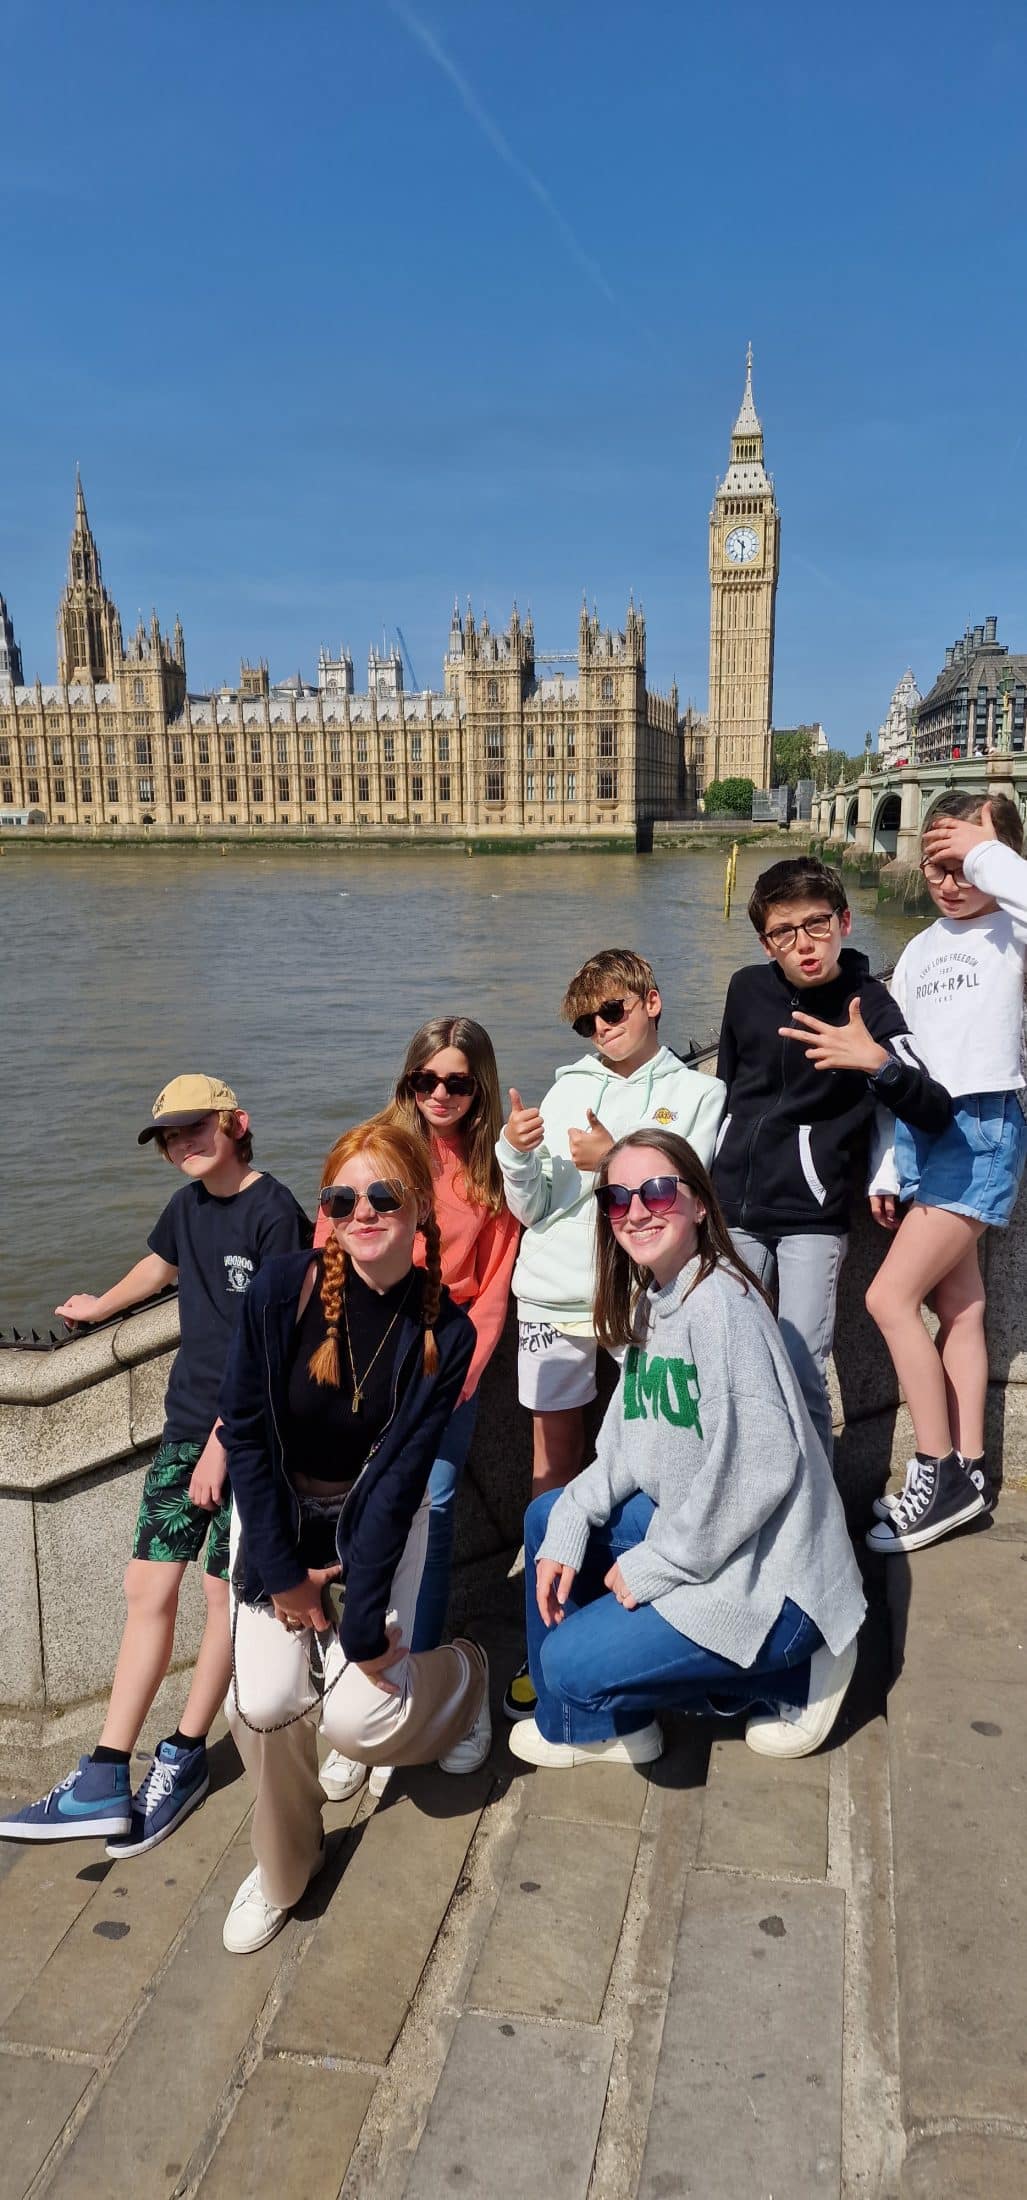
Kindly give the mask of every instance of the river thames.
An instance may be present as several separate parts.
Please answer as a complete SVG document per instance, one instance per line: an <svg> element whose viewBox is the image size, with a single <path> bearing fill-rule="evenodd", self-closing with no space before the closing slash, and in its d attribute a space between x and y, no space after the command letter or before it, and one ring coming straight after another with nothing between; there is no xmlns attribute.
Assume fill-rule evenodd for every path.
<svg viewBox="0 0 1027 2200"><path fill-rule="evenodd" d="M225 1076L253 1117L257 1163L285 1180L312 1213L324 1154L339 1131L387 1099L410 1035L431 1014L471 1013L492 1032L502 1081L534 1101L582 1045L559 1020L559 1001L572 971L601 946L633 945L653 961L664 998L661 1037L680 1052L715 1029L731 970L761 953L745 913L748 890L769 852L741 849L733 916L724 922L722 852L476 856L451 854L184 850L156 846L145 850L8 849L0 866L0 1029L3 1035L3 1106L0 1124L4 1216L0 1327L47 1326L54 1303L74 1289L101 1291L141 1257L150 1226L177 1182L154 1147L135 1143L156 1092L173 1075L195 1067ZM892 962L917 924L869 895L854 895L854 939L877 969Z"/></svg>

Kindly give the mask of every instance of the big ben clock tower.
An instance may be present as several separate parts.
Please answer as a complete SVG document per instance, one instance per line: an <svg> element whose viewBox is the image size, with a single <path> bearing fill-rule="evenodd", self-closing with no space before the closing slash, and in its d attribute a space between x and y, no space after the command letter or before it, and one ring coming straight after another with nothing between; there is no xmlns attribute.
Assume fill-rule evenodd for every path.
<svg viewBox="0 0 1027 2200"><path fill-rule="evenodd" d="M752 348L749 344L744 398L732 432L730 465L723 482L718 485L710 518L709 553L711 600L707 781L743 775L762 788L771 784L771 737L775 602L779 564L780 522L772 480L763 465L763 434L752 393Z"/></svg>

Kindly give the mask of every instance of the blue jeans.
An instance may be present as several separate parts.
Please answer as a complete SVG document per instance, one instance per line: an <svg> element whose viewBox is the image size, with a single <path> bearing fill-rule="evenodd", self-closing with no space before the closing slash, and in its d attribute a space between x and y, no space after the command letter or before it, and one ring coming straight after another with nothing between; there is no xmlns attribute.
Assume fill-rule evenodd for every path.
<svg viewBox="0 0 1027 2200"><path fill-rule="evenodd" d="M456 1407L440 1440L440 1449L428 1481L430 1504L427 1550L417 1601L410 1648L416 1652L435 1649L441 1642L449 1598L455 1523L455 1501L459 1478L470 1451L477 1416L478 1398L477 1393Z"/></svg>
<svg viewBox="0 0 1027 2200"><path fill-rule="evenodd" d="M767 1703L807 1704L811 1655L824 1643L818 1628L787 1598L751 1667L745 1668L706 1649L678 1631L649 1604L627 1611L602 1584L614 1560L643 1540L655 1508L649 1497L637 1492L614 1509L606 1525L591 1532L583 1565L576 1577L563 1621L547 1630L539 1614L535 1592L535 1561L545 1536L550 1512L562 1493L547 1492L530 1503L525 1520L526 1623L530 1674L538 1696L535 1721L546 1740L587 1743L638 1730L659 1708L728 1713Z"/></svg>

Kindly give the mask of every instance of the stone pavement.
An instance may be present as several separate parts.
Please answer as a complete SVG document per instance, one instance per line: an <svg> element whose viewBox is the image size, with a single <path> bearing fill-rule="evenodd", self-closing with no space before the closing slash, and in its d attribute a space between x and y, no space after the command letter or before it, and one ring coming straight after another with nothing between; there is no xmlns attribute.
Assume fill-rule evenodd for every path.
<svg viewBox="0 0 1027 2200"><path fill-rule="evenodd" d="M430 1770L395 1780L380 1801L328 1806L329 1864L281 1936L258 1956L230 1959L220 1947L224 1911L249 1866L247 1793L227 1738L216 1747L217 1788L178 1836L131 1866L111 1864L87 1843L0 1851L0 2196L96 2200L130 2189L147 2200L274 2193L277 2200L534 2199L550 2190L569 2200L800 2200L826 2194L852 2200L1021 2200L1027 2188L1023 1626L1027 1497L1009 1495L993 1523L875 1574L859 1670L836 1744L817 1758L780 1766L747 1752L739 1725L680 1721L651 1775L595 1767L562 1774L514 1770L500 1718L490 1767L462 1782ZM508 1615L483 1628L498 1680L516 1660L516 1626Z"/></svg>

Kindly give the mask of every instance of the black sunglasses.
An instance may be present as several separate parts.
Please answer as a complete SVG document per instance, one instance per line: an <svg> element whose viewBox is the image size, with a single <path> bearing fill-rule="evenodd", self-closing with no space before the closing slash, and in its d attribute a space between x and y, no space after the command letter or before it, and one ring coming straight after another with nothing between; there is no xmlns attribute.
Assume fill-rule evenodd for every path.
<svg viewBox="0 0 1027 2200"><path fill-rule="evenodd" d="M572 1027L577 1035L584 1038L594 1037L598 1018L611 1027L622 1023L636 1003L621 998L603 1001L596 1010L582 1015L574 1019Z"/></svg>
<svg viewBox="0 0 1027 2200"><path fill-rule="evenodd" d="M413 1094L424 1097L433 1094L441 1085L449 1098L471 1097L476 1089L476 1081L472 1075L454 1073L441 1078L426 1070L410 1073L407 1081Z"/></svg>
<svg viewBox="0 0 1027 2200"><path fill-rule="evenodd" d="M358 1197L364 1197L375 1213L381 1215L395 1212L402 1207L407 1196L406 1188L399 1184L376 1179L359 1194L352 1186L339 1184L324 1186L319 1193L319 1207L333 1221L349 1219L353 1215Z"/></svg>
<svg viewBox="0 0 1027 2200"><path fill-rule="evenodd" d="M679 1175L650 1177L637 1187L628 1187L620 1184L610 1183L595 1188L594 1197L602 1213L610 1220L623 1220L628 1216L633 1198L637 1195L648 1212L656 1217L668 1214L675 1206L678 1185L686 1182Z"/></svg>

